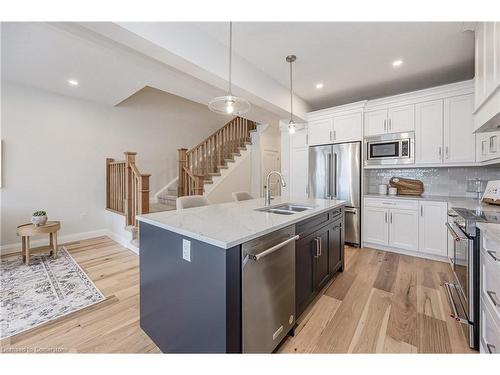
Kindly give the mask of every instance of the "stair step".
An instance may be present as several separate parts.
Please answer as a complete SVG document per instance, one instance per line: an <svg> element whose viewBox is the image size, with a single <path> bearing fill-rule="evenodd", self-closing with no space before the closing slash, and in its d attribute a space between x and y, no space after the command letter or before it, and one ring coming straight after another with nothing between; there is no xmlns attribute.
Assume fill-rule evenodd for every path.
<svg viewBox="0 0 500 375"><path fill-rule="evenodd" d="M214 172L212 173L213 172L207 174L212 177L217 176L221 176L221 173L219 172Z"/></svg>

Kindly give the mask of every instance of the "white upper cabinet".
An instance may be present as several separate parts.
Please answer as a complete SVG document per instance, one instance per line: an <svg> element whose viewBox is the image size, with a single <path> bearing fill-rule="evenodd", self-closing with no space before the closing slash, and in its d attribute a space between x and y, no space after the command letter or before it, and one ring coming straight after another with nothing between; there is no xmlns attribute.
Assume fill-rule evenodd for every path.
<svg viewBox="0 0 500 375"><path fill-rule="evenodd" d="M476 134L476 161L480 162L500 158L500 131L495 132L480 133Z"/></svg>
<svg viewBox="0 0 500 375"><path fill-rule="evenodd" d="M309 145L318 145L332 143L333 141L333 122L331 118L326 119L311 121L308 124L308 129Z"/></svg>
<svg viewBox="0 0 500 375"><path fill-rule="evenodd" d="M395 133L411 131L415 130L415 105L410 105L391 107L387 109L383 109L365 112L365 136L372 136L390 133Z"/></svg>
<svg viewBox="0 0 500 375"><path fill-rule="evenodd" d="M407 105L403 106L390 108L389 107L388 114L387 132L390 133L407 132L415 130L415 105Z"/></svg>
<svg viewBox="0 0 500 375"><path fill-rule="evenodd" d="M433 164L442 162L443 152L443 100L437 100L416 104L416 122L415 126L416 148L416 163L421 164Z"/></svg>
<svg viewBox="0 0 500 375"><path fill-rule="evenodd" d="M371 136L383 134L387 133L387 109L371 111L365 113L365 136Z"/></svg>
<svg viewBox="0 0 500 375"><path fill-rule="evenodd" d="M309 116L308 128L309 136L309 145L313 146L317 145L338 143L345 142L362 141L363 116L364 102L360 102L311 113Z"/></svg>
<svg viewBox="0 0 500 375"><path fill-rule="evenodd" d="M472 115L473 107L473 95L464 95L445 99L444 100L444 163L455 163L474 162L476 154L475 149L476 143L474 131L474 124Z"/></svg>
<svg viewBox="0 0 500 375"><path fill-rule="evenodd" d="M360 141L362 138L362 122L363 116L361 112L357 112L349 114L336 116L333 117L333 142L337 143L339 142Z"/></svg>
<svg viewBox="0 0 500 375"><path fill-rule="evenodd" d="M475 90L474 113L475 130L486 131L495 131L500 123L499 121L500 111L500 22L478 22L475 31L475 78L474 76Z"/></svg>

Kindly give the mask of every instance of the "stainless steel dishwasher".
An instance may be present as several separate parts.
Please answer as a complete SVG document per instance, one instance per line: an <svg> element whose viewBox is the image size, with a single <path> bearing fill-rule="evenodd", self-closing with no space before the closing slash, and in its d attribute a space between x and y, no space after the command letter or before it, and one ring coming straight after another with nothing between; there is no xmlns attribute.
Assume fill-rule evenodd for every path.
<svg viewBox="0 0 500 375"><path fill-rule="evenodd" d="M243 244L242 249L242 319L243 353L271 353L293 327L295 322L295 241L300 237L295 232L295 226L290 226Z"/></svg>

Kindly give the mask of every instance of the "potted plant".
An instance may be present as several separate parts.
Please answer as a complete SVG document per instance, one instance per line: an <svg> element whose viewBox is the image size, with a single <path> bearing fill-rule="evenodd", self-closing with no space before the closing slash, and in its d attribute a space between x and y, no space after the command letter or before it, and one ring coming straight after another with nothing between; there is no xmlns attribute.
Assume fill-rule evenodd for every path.
<svg viewBox="0 0 500 375"><path fill-rule="evenodd" d="M32 222L36 227L43 225L47 222L47 215L45 211L41 210L37 211L35 211L32 215L31 223Z"/></svg>

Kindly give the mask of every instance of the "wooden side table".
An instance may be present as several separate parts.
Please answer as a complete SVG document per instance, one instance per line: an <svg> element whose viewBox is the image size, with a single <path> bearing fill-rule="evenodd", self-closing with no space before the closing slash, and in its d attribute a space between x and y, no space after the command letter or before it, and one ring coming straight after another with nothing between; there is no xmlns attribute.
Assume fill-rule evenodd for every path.
<svg viewBox="0 0 500 375"><path fill-rule="evenodd" d="M46 224L38 227L33 224L24 224L17 227L17 235L22 237L22 252L23 260L28 266L30 261L30 255L42 252L49 252L56 260L58 252L57 232L61 226L59 221L47 221ZM30 248L30 236L49 234L49 245L35 248Z"/></svg>

